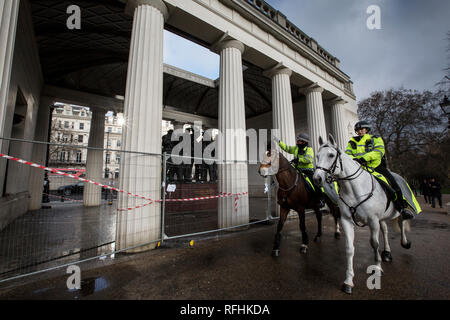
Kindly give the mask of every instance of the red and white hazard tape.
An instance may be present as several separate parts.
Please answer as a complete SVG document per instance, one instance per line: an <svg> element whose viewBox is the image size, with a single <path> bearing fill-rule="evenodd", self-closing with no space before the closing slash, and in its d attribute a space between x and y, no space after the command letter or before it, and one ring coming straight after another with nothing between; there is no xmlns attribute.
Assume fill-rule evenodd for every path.
<svg viewBox="0 0 450 320"><path fill-rule="evenodd" d="M66 176L70 178L84 182L93 184L107 189L116 191L121 193L125 193L128 195L153 202L155 200L153 200L149 198L128 192L106 185L90 180L74 176L57 170L58 169L46 167L35 163L18 158L9 156L4 154L0 153L0 158L4 158L10 160L27 165L54 173L59 175Z"/></svg>
<svg viewBox="0 0 450 320"><path fill-rule="evenodd" d="M147 197L135 194L122 190L90 180L78 177L59 171L55 168L51 168L18 158L10 156L0 153L0 158L4 158L10 160L30 166L54 173L60 175L84 182L93 184L111 190L126 194L133 197L150 201L148 204L140 205L130 208L116 209L119 211L128 211L144 207L149 205L155 202L162 202L165 200L153 200ZM238 201L240 197L248 195L248 192L241 193L221 193L218 195L212 196L198 197L178 199L165 199L166 202L179 202L194 201L214 199L219 198L234 197L235 203L235 211L237 212Z"/></svg>

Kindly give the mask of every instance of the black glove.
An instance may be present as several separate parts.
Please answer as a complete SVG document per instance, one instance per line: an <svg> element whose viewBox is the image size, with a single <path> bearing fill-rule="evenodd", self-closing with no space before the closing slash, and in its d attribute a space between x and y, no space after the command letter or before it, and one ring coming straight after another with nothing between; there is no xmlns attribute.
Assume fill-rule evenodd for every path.
<svg viewBox="0 0 450 320"><path fill-rule="evenodd" d="M362 157L360 158L355 158L354 160L359 163L363 166L366 166L367 165L367 161L363 158Z"/></svg>

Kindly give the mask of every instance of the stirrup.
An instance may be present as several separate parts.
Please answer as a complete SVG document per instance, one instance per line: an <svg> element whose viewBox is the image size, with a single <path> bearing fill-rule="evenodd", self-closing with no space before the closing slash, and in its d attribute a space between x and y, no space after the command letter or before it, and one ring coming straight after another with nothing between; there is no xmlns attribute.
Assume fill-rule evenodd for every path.
<svg viewBox="0 0 450 320"><path fill-rule="evenodd" d="M322 198L320 199L319 200L319 209L324 207L325 206L325 202Z"/></svg>

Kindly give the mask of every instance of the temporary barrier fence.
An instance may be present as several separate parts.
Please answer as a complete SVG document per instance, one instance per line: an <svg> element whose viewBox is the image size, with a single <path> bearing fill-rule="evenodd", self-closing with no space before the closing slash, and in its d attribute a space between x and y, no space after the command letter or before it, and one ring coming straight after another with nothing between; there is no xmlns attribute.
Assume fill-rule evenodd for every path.
<svg viewBox="0 0 450 320"><path fill-rule="evenodd" d="M265 187L263 178L247 181L246 174L241 174L242 181L231 180L245 187L238 192L220 192L219 187L220 178L216 168L206 168L200 164L193 164L190 168L186 165L182 182L176 173L177 180L172 180L173 167L169 155L97 148L90 148L85 146L13 139L6 139L10 144L47 145L67 151L74 150L82 150L101 153L96 161L89 164L98 166L96 175L81 175L68 173L61 168L88 166L85 162L70 161L50 161L47 166L7 154L0 154L0 161L8 161L4 167L6 177L11 163L19 164L24 167L34 168L49 173L46 181L47 189L43 186L43 202L40 209L26 212L13 218L9 223L0 230L0 283L7 281L109 256L152 244L159 245L169 240L198 237L208 234L229 231L276 219L272 189L269 184ZM131 214L136 210L144 210L157 203L161 203L161 236L139 245L116 250L117 224L117 215L122 214ZM135 166L138 172L147 172L156 167L161 169L160 199L153 199L149 194L157 194L156 190L144 189L129 192L125 183L120 184L121 174L130 173L130 166ZM219 222L219 210L231 220L241 209L245 205L248 212L244 221L237 221L230 225ZM47 186L55 181L57 176L71 179L73 183L52 190ZM119 206L119 195L126 195L135 204L123 207ZM257 169L257 165L244 161L237 161L233 163L248 165L248 173ZM129 165L120 161L125 152L135 161ZM225 199L229 199L231 205L226 207L226 212L218 206ZM137 175L132 178L131 183L137 184L143 179ZM12 197L6 193L0 200L8 200ZM157 156L161 161L150 161ZM88 202L97 201L96 206ZM192 161L199 158L189 157Z"/></svg>

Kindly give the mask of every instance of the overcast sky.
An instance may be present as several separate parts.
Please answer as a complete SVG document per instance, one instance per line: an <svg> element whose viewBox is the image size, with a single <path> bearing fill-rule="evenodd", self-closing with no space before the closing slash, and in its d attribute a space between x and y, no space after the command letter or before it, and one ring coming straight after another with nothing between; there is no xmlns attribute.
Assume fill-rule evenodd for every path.
<svg viewBox="0 0 450 320"><path fill-rule="evenodd" d="M309 36L314 38L323 47L333 55L340 59L342 71L349 75L354 83L354 89L358 101L367 97L374 91L402 87L421 90L427 89L432 90L436 89L435 84L443 78L448 59L446 33L450 31L450 0L266 0L271 6L285 14L287 18ZM219 57L205 49L167 32L165 34L164 62L213 79L217 79L219 72ZM381 16L381 30L368 30L366 22L370 15L365 12L370 5L379 5Z"/></svg>

